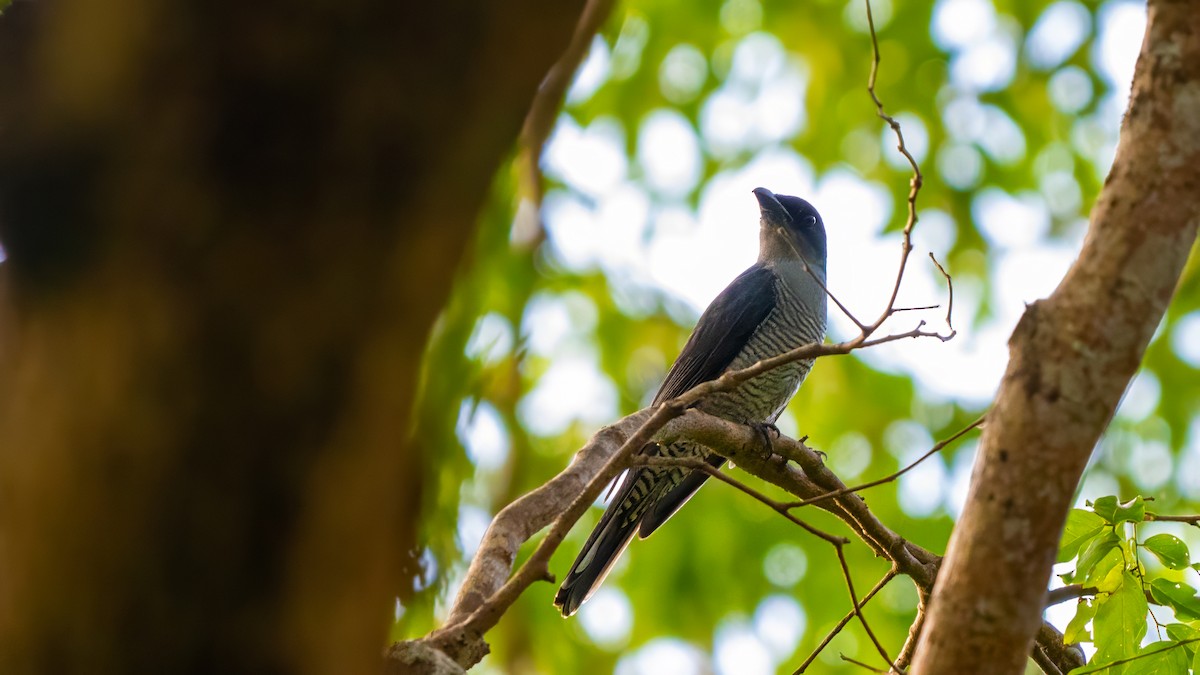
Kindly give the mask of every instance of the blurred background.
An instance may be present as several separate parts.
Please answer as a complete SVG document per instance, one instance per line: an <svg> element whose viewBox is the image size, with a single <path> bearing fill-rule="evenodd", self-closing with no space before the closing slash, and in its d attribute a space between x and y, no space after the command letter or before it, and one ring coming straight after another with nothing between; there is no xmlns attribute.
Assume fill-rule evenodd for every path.
<svg viewBox="0 0 1200 675"><path fill-rule="evenodd" d="M757 256L757 186L810 199L823 215L829 237L829 289L862 320L874 319L887 302L899 258L910 170L865 90L872 49L863 1L629 0L616 7L578 70L543 154L544 196L529 188L516 157L499 173L450 301L436 325L425 356L415 434L429 454L417 596L396 607L395 638L419 636L438 624L490 519L503 505L556 474L597 428L647 404L705 305ZM904 465L984 412L1006 366L1006 340L1027 303L1051 293L1079 249L1093 202L1112 161L1145 23L1145 6L1132 1L942 0L933 4L873 2L881 59L877 91L925 174L911 259L898 304L941 308L895 316L883 330L906 331L922 318L944 331L946 286L927 256L931 251L954 278L954 341L909 340L820 361L778 425L828 454L828 463L848 484L882 476ZM569 621L551 607L554 586L535 584L487 637L493 649L477 673L757 674L793 670L851 606L832 549L738 492L710 484L656 536L632 545L599 592ZM1200 497L1200 278L1194 255L1182 285L1081 485L1078 501L1105 495L1154 497L1155 512L1194 512ZM973 434L900 479L863 495L879 518L913 542L942 553L966 492L977 439ZM895 652L906 636L917 598L910 583L899 578L866 611L878 636ZM859 672L838 656L877 658L861 628L852 624L824 651L811 672ZM848 550L857 588L868 589L888 568L857 540ZM557 552L550 569L562 576L602 509L598 503ZM831 305L831 340L849 339L857 330ZM1200 537L1182 525L1154 524L1198 547ZM847 529L818 511L801 515L833 533ZM1073 602L1047 614L1061 628L1073 616Z"/></svg>

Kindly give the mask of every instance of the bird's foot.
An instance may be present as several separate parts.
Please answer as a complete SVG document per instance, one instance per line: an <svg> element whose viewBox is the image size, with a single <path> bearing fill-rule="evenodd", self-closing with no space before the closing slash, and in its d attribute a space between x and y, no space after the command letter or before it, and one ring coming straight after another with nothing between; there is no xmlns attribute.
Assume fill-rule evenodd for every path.
<svg viewBox="0 0 1200 675"><path fill-rule="evenodd" d="M762 438L763 445L768 455L774 454L773 449L773 445L772 432L775 438L779 437L781 433L777 426L773 423L765 422L767 423L759 423L751 425Z"/></svg>

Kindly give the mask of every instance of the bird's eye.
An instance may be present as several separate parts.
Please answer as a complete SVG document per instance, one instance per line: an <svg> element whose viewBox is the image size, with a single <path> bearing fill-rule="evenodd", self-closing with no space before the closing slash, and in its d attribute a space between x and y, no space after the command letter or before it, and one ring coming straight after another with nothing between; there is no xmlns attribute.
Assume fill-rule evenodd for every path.
<svg viewBox="0 0 1200 675"><path fill-rule="evenodd" d="M813 216L807 216L807 217L800 219L801 225L805 227L812 227L816 225L816 218Z"/></svg>

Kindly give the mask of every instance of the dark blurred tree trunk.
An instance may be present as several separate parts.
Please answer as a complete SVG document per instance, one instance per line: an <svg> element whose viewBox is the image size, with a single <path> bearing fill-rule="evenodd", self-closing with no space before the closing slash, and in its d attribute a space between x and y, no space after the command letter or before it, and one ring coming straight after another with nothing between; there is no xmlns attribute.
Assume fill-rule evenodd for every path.
<svg viewBox="0 0 1200 675"><path fill-rule="evenodd" d="M412 550L423 466L421 454L406 433L425 338L443 302L495 170L512 145L539 81L566 46L583 2L536 0L488 3L325 2L265 3L64 0L14 5L0 19L0 238L9 256L0 270L0 667L3 673L243 672L350 673L378 670L395 596L412 585L402 552Z"/></svg>

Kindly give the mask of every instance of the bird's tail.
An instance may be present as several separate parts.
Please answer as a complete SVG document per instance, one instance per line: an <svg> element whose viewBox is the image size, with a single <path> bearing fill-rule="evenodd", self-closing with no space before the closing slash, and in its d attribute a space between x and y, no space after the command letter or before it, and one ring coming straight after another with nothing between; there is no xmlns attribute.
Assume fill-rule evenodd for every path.
<svg viewBox="0 0 1200 675"><path fill-rule="evenodd" d="M614 498L584 545L554 599L554 603L566 617L572 615L601 583L636 533L640 522L657 495L651 494L663 486L661 479L664 468L647 467L628 471L621 483ZM649 454L656 453L656 447L646 447L643 452Z"/></svg>

